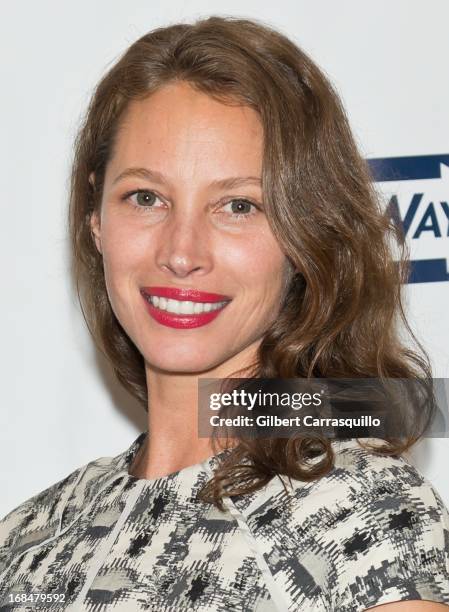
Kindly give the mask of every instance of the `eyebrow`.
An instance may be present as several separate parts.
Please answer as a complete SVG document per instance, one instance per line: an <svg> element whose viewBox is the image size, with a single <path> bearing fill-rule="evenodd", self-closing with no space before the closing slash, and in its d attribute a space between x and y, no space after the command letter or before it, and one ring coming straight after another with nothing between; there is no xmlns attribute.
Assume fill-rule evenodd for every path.
<svg viewBox="0 0 449 612"><path fill-rule="evenodd" d="M159 184L165 184L169 182L163 174L157 171L142 167L132 167L124 170L113 180L113 185L126 178L131 177L136 177L146 179ZM260 177L250 176L245 177L229 177L221 179L216 179L212 181L210 185L212 186L226 189L233 188L248 184L262 185L262 181Z"/></svg>

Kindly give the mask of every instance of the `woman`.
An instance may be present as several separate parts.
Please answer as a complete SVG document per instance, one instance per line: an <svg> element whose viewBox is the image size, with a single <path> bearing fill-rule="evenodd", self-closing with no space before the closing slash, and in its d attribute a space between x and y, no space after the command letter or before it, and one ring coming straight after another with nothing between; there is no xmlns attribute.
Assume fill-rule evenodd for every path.
<svg viewBox="0 0 449 612"><path fill-rule="evenodd" d="M402 313L400 288L407 267L394 265L389 242L396 232L381 212L364 163L358 153L336 94L314 63L285 36L250 20L213 17L201 21L154 30L134 43L98 84L77 140L71 183L70 221L75 273L85 317L93 336L110 361L119 380L147 411L148 427L121 455L94 460L9 513L0 524L0 589L2 610L25 609L120 611L356 611L368 609L438 611L449 601L449 516L441 498L429 482L400 455L419 437L386 443L380 450L352 439L309 438L237 440L218 450L211 439L197 436L197 386L200 378L263 377L430 378L428 361L400 343L396 316Z"/></svg>

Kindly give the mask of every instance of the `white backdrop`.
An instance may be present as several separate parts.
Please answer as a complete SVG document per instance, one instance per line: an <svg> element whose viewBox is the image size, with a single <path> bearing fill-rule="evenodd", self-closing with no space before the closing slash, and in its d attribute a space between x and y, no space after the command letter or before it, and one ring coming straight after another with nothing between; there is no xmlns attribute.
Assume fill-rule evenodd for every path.
<svg viewBox="0 0 449 612"><path fill-rule="evenodd" d="M93 347L69 281L66 224L68 172L73 138L94 85L107 68L131 42L154 27L214 14L257 18L280 29L302 46L328 74L342 97L364 156L371 158L449 154L449 82L447 69L449 6L447 0L361 2L357 0L293 0L270 3L246 0L224 2L175 0L165 4L139 0L131 2L41 0L37 2L3 3L0 30L2 95L0 99L1 142L0 146L2 233L2 399L0 421L0 516L93 458L121 453L146 426L143 410L114 383L107 365ZM435 377L449 377L449 281L410 284L406 287L412 326L432 357ZM449 484L445 467L449 459L448 438L420 441L411 457L438 489L449 506ZM421 201L421 217L430 197L434 198L442 236L424 232L420 257L449 257L447 223L440 201L448 200L448 182L443 180ZM428 182L423 186L407 184L399 204L404 215L412 192L427 190ZM398 192L405 186L389 183L390 192Z"/></svg>

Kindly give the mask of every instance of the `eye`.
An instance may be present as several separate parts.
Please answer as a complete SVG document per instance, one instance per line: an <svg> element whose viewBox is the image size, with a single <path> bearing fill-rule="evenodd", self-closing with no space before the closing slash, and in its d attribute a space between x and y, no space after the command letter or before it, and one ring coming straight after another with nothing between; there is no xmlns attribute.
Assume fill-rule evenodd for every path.
<svg viewBox="0 0 449 612"><path fill-rule="evenodd" d="M259 208L256 204L244 198L235 198L230 200L224 204L223 209L226 209L226 207L230 207L231 217L238 218L245 218L254 216Z"/></svg>
<svg viewBox="0 0 449 612"><path fill-rule="evenodd" d="M130 200L134 206L141 209L144 208L156 208L154 205L157 200L160 199L154 192L144 189L139 189L126 193L122 198L122 200Z"/></svg>

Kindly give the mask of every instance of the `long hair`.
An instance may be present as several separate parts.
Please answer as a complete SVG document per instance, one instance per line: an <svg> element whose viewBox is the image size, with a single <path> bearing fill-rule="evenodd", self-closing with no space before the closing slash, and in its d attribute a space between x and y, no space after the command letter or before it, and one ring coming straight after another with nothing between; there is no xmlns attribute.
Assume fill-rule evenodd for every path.
<svg viewBox="0 0 449 612"><path fill-rule="evenodd" d="M427 354L411 330L404 313L401 292L409 274L407 246L400 230L382 209L366 163L358 151L339 98L322 72L298 46L281 33L259 22L245 19L212 16L189 24L177 24L153 30L135 41L101 79L93 94L75 142L70 191L69 222L74 276L84 318L99 349L108 357L118 381L147 409L148 395L143 357L114 316L107 294L102 258L95 246L89 222L92 212L100 207L106 167L113 154L118 125L130 101L144 98L170 82L183 81L224 103L248 105L258 113L263 126L264 138L262 179L266 216L274 235L296 272L291 280L279 316L264 335L254 364L245 373L259 378L417 378L429 389L423 424L432 417L431 370ZM222 496L241 494L261 488L276 474L302 480L318 479L332 469L334 454L329 438L303 435L290 438L244 440L225 458L199 496L223 509ZM406 450L424 433L416 430L405 439L390 440L382 447L365 446L376 453L398 455ZM413 350L400 339L401 323L420 351ZM308 460L318 452L322 459L311 464ZM89 183L89 173L95 172L95 186ZM394 261L393 246L399 254Z"/></svg>

